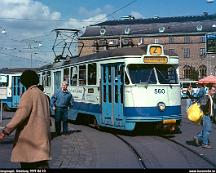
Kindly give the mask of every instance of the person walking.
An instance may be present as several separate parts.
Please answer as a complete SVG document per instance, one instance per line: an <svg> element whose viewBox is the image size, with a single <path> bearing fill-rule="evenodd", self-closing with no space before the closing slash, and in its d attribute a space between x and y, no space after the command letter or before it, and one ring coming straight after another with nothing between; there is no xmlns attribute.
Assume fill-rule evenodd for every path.
<svg viewBox="0 0 216 173"><path fill-rule="evenodd" d="M61 122L63 122L63 133L64 135L68 135L69 134L67 121L68 117L68 110L73 104L73 98L71 93L67 90L68 84L66 81L63 81L61 84L61 89L56 92L51 98L51 107L55 113L55 124L56 134L59 135L61 134Z"/></svg>
<svg viewBox="0 0 216 173"><path fill-rule="evenodd" d="M19 106L15 113L13 117L6 126L0 133L0 141L4 140L4 138L12 133L16 128L15 138L11 156L11 162L20 162L21 168L25 169L36 168L49 168L48 160L51 160L50 129L50 121L49 102L47 98L43 92L37 87L38 81L39 83L39 78L36 72L32 70L25 70L22 74L20 78L21 83L25 86L27 90L23 94L20 100Z"/></svg>
<svg viewBox="0 0 216 173"><path fill-rule="evenodd" d="M186 93L187 98L186 99L187 104L186 109L188 109L192 103L194 98L193 95L193 90L192 85L188 85L188 87Z"/></svg>
<svg viewBox="0 0 216 173"><path fill-rule="evenodd" d="M212 126L211 122L211 118L213 115L213 100L212 98L216 92L216 86L212 86L212 84L209 88L208 94L203 97L200 101L201 106L200 106L204 114L203 118L202 119L202 131L201 131L195 136L194 137L194 141L197 146L199 146L201 143L203 148L207 148L208 149L213 147L209 144L209 136L211 132Z"/></svg>

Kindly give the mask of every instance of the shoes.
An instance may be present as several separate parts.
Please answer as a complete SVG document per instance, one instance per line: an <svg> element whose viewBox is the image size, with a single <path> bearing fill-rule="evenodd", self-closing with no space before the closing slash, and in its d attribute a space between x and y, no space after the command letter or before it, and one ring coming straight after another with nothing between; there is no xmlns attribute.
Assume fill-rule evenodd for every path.
<svg viewBox="0 0 216 173"><path fill-rule="evenodd" d="M193 139L194 139L194 142L196 146L200 146L200 144L199 140L195 135Z"/></svg>
<svg viewBox="0 0 216 173"><path fill-rule="evenodd" d="M208 149L212 149L212 146L207 144L206 145L202 145L202 148Z"/></svg>
<svg viewBox="0 0 216 173"><path fill-rule="evenodd" d="M70 133L68 132L63 132L63 135L70 135Z"/></svg>

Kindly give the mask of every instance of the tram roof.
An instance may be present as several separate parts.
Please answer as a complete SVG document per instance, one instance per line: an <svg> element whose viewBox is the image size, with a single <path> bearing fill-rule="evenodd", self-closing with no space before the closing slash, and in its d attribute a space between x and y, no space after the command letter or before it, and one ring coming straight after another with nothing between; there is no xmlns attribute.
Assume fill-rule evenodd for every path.
<svg viewBox="0 0 216 173"><path fill-rule="evenodd" d="M33 70L37 71L37 68L2 68L1 70L0 68L0 73L13 74L17 73L21 73L25 71L26 70Z"/></svg>
<svg viewBox="0 0 216 173"><path fill-rule="evenodd" d="M143 47L138 47L122 48L118 48L110 50L103 51L88 55L77 57L73 57L68 60L66 60L62 61L47 65L42 66L39 70L48 69L55 67L64 66L64 65L80 63L82 62L89 61L98 60L111 57L126 56L141 56L147 53L147 46L141 46ZM164 54L170 56L178 56L176 53L168 51L169 50L164 50Z"/></svg>
<svg viewBox="0 0 216 173"><path fill-rule="evenodd" d="M143 46L141 47L119 48L105 51L99 52L92 54L80 57L71 58L70 60L66 61L65 61L63 65L65 65L73 63L77 63L81 62L94 60L99 59L107 58L109 57L126 56L130 56L132 55L137 56L141 56L147 52L147 46ZM170 51L166 50L164 50L164 54L166 55L173 56L177 56L177 54L173 52L174 53L170 53Z"/></svg>

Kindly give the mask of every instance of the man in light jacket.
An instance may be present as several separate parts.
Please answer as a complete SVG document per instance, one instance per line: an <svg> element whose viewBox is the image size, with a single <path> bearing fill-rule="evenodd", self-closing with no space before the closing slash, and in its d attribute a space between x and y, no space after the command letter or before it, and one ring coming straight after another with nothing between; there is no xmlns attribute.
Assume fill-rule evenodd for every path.
<svg viewBox="0 0 216 173"><path fill-rule="evenodd" d="M0 133L0 141L2 140L16 129L15 138L13 147L12 151L11 160L13 162L20 162L22 168L48 168L48 160L51 160L50 143L50 119L49 102L46 95L37 87L39 80L38 76L36 72L31 70L27 70L22 73L20 80L27 90L23 94L20 101L18 108L10 122L6 126Z"/></svg>

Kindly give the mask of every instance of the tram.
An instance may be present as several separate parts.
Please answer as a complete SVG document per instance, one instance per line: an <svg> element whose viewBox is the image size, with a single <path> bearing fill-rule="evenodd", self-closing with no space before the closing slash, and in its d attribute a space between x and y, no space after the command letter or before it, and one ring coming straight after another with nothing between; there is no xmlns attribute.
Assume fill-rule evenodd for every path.
<svg viewBox="0 0 216 173"><path fill-rule="evenodd" d="M182 118L181 113L181 95L179 79L179 60L178 55L165 50L162 44L150 44L142 47L124 48L118 48L80 57L75 57L62 61L56 62L51 65L41 67L38 72L40 76L40 82L44 87L44 92L51 97L60 87L61 81L66 81L69 83L68 90L72 93L74 101L73 107L69 111L68 116L70 120L86 119L102 127L106 127L123 130L132 131L138 126L144 126L149 123L153 124L156 127L174 130L179 126Z"/></svg>
<svg viewBox="0 0 216 173"><path fill-rule="evenodd" d="M20 81L20 77L22 73L21 71L15 71L11 69L4 72L0 72L0 86L1 102L3 103L3 107L4 111L8 111L12 109L16 109L18 106L22 93L24 93L26 89L25 88L21 83Z"/></svg>

